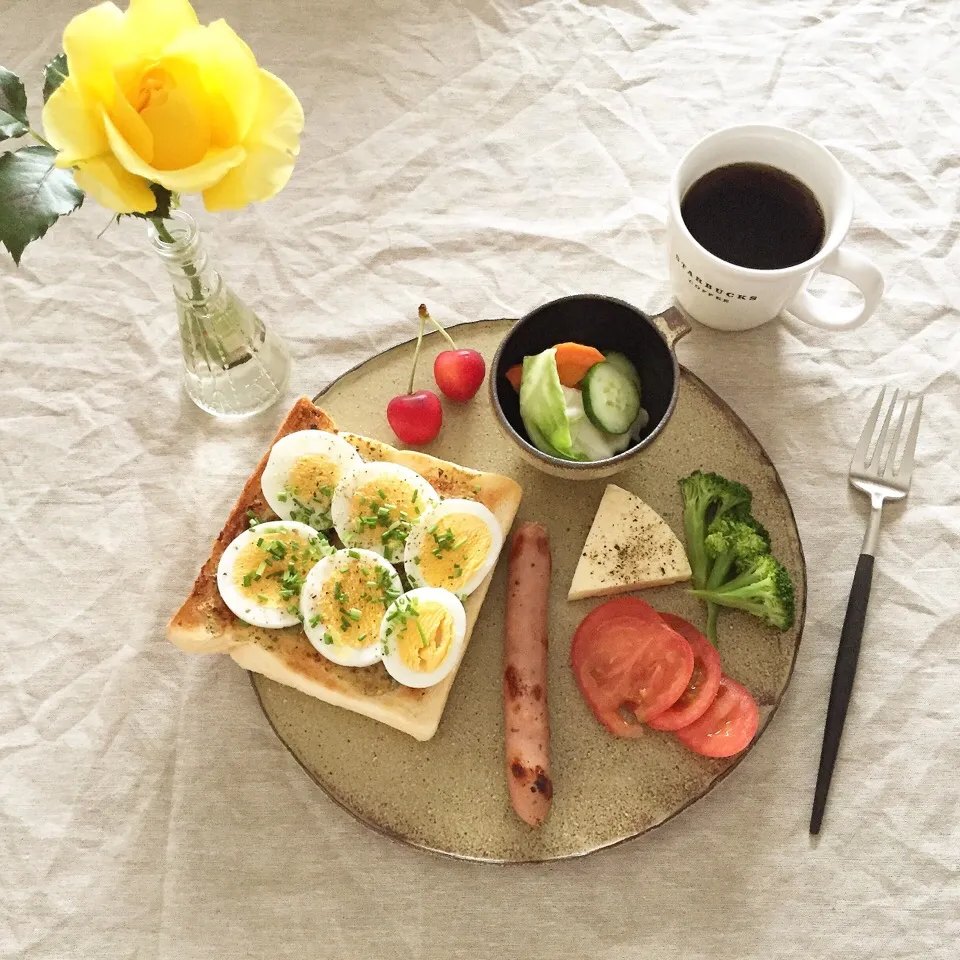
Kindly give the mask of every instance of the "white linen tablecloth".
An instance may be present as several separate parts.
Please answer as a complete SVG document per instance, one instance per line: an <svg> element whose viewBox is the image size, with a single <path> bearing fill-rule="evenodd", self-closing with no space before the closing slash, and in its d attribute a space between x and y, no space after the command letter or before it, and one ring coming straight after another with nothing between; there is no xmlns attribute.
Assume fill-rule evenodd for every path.
<svg viewBox="0 0 960 960"><path fill-rule="evenodd" d="M715 127L756 119L792 125L824 141L855 178L858 213L850 240L884 269L889 289L875 319L855 333L831 336L788 319L734 337L699 328L680 346L681 359L734 406L768 450L792 495L809 565L809 618L793 682L778 717L746 762L713 794L646 838L574 863L506 869L452 862L390 842L362 827L319 792L271 732L245 675L226 657L189 657L164 642L164 623L183 597L237 490L285 411L283 405L242 427L213 422L178 391L178 344L168 283L134 220L101 231L109 215L91 202L26 252L20 270L0 256L0 501L4 547L0 585L0 956L37 960L336 958L741 958L956 958L960 949L960 497L959 493L960 33L956 0L609 0L393 0L389 2L202 0L201 20L224 17L300 96L308 118L301 157L290 186L274 202L214 219L191 202L229 281L289 341L296 358L290 396L312 392L359 360L410 335L420 300L445 322L515 315L567 292L606 291L652 310L668 304L663 227L667 178L685 147ZM832 666L867 506L845 483L848 457L879 384L928 391L910 505L887 512L860 670L822 838L811 844L807 826ZM41 69L82 0L1 0L0 64L29 76L37 124Z"/></svg>

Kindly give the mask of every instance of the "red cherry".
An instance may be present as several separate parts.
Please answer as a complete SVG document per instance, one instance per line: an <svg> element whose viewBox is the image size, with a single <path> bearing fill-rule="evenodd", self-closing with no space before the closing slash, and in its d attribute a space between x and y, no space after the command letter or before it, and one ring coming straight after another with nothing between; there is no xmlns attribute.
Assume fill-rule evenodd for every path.
<svg viewBox="0 0 960 960"><path fill-rule="evenodd" d="M432 324L449 345L450 349L441 352L436 358L434 364L434 372L435 380L442 393L450 399L462 403L469 401L476 393L482 384L485 376L485 363L482 356L476 351L471 349L460 349L443 326L430 316L425 305L421 304L419 308L419 315L422 326L426 320Z"/></svg>
<svg viewBox="0 0 960 960"><path fill-rule="evenodd" d="M441 402L435 393L428 390L421 390L416 392L394 397L389 402L387 408L387 419L392 429L401 442L412 445L423 445L435 439L441 429L443 414Z"/></svg>
<svg viewBox="0 0 960 960"><path fill-rule="evenodd" d="M393 397L387 405L387 419L396 436L405 444L418 445L426 444L436 438L442 426L442 405L436 394L428 390L414 391L415 376L421 352L425 323L428 316L425 305L419 307L419 329L408 386L406 394Z"/></svg>
<svg viewBox="0 0 960 960"><path fill-rule="evenodd" d="M480 353L472 349L461 348L446 350L437 355L434 364L434 376L440 391L451 400L462 403L469 401L477 392L484 381L486 370L484 360Z"/></svg>

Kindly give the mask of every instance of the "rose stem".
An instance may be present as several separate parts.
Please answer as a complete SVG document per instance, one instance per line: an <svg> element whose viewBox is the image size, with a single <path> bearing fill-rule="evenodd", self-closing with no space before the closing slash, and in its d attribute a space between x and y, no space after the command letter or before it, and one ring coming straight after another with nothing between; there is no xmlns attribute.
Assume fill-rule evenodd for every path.
<svg viewBox="0 0 960 960"><path fill-rule="evenodd" d="M203 298L202 291L195 267L190 262L184 262L181 265L185 275L187 276L190 282L193 298L197 303L201 302ZM152 217L151 219L158 234L164 242L171 245L175 243L175 239L169 231L161 217Z"/></svg>

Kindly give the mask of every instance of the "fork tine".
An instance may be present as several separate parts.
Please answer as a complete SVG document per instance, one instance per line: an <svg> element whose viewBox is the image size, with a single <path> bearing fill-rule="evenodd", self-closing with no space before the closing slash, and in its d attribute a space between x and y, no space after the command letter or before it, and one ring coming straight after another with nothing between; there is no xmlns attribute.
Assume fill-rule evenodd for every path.
<svg viewBox="0 0 960 960"><path fill-rule="evenodd" d="M917 407L909 431L900 466L896 474L897 479L904 483L909 483L913 466L914 456L918 436L923 400L922 393L918 398Z"/></svg>
<svg viewBox="0 0 960 960"><path fill-rule="evenodd" d="M852 459L851 468L855 470L865 470L866 457L886 392L885 385L881 390L877 400L863 429Z"/></svg>
<svg viewBox="0 0 960 960"><path fill-rule="evenodd" d="M880 472L883 477L889 477L893 475L901 435L910 403L911 397L909 392L905 397L901 407L901 412L892 438L889 447L886 459Z"/></svg>
<svg viewBox="0 0 960 960"><path fill-rule="evenodd" d="M887 435L899 394L899 390L894 390L877 442L870 460L870 467L876 464L878 472Z"/></svg>

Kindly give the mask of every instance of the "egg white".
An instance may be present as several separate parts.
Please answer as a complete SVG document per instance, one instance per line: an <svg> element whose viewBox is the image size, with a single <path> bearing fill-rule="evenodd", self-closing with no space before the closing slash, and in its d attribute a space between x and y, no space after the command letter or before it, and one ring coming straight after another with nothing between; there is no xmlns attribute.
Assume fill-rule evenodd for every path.
<svg viewBox="0 0 960 960"><path fill-rule="evenodd" d="M403 544L395 541L385 545L381 539L384 529L380 527L361 529L353 510L353 497L358 489L369 483L399 483L417 492L416 508L422 512L409 517L410 528L415 529L423 514L439 501L439 496L430 483L410 468L388 462L371 462L363 464L344 477L334 490L331 507L331 515L336 532L345 546L371 550L383 556L388 560L399 563L403 554Z"/></svg>
<svg viewBox="0 0 960 960"><path fill-rule="evenodd" d="M451 498L442 501L423 514L420 524L408 534L404 552L404 570L410 582L419 587L444 587L443 583L428 583L422 571L420 560L423 553L434 549L435 544L430 531L438 524L442 524L443 518L452 514L468 514L482 521L490 532L491 544L484 559L467 581L455 591L460 598L468 596L477 589L496 564L503 544L503 533L495 515L484 505L469 499Z"/></svg>
<svg viewBox="0 0 960 960"><path fill-rule="evenodd" d="M330 661L344 666L355 667L370 666L382 658L382 643L375 637L373 642L364 647L356 648L338 642L326 643L325 636L335 637L339 634L339 625L325 623L319 609L319 600L325 585L336 577L345 560L358 560L388 574L390 586L398 593L402 592L402 583L395 569L379 554L363 549L345 549L336 552L320 561L308 574L300 596L300 608L305 633L315 649ZM316 617L320 618L314 623Z"/></svg>
<svg viewBox="0 0 960 960"><path fill-rule="evenodd" d="M433 686L448 676L461 660L466 634L466 615L462 602L452 593L441 588L423 587L409 591L392 604L388 609L381 626L381 645L383 649L383 664L389 674L398 682L406 687L423 688ZM414 670L405 664L401 658L398 646L391 632L391 615L398 607L402 608L412 600L441 604L451 615L453 622L453 640L448 654L437 668L429 672Z"/></svg>
<svg viewBox="0 0 960 960"><path fill-rule="evenodd" d="M261 537L286 531L298 533L306 540L314 542L322 539L316 530L305 524L288 520L263 522L241 533L225 549L218 564L217 585L220 595L226 605L237 617L255 626L271 629L293 626L299 622L299 617L294 613L261 604L241 592L234 581L234 568L241 551ZM296 607L296 598L292 598L291 603Z"/></svg>
<svg viewBox="0 0 960 960"><path fill-rule="evenodd" d="M300 458L311 455L322 457L339 467L339 480L364 463L353 446L335 434L317 430L304 430L288 434L274 444L261 477L261 487L264 497L271 508L280 518L289 519L296 513L298 519L320 530L328 529L333 525L330 516L330 502L332 498L321 495L316 499L304 497L299 505L290 492L292 471Z"/></svg>

